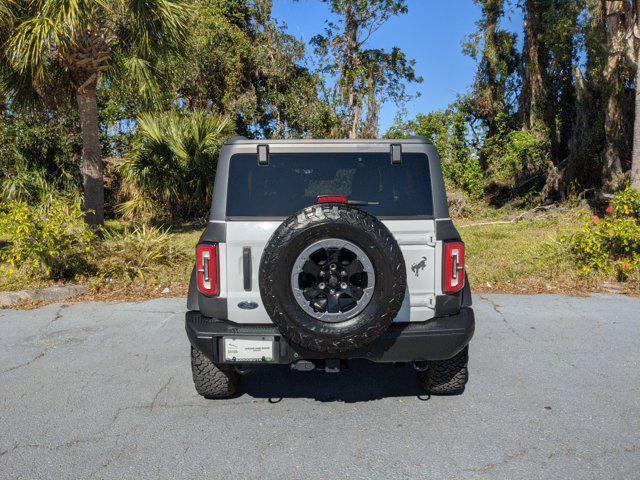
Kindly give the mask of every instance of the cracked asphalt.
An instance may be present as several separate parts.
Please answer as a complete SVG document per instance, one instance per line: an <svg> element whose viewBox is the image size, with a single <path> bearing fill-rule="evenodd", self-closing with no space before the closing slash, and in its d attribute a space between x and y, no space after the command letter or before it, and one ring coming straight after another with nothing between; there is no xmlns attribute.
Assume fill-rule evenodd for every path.
<svg viewBox="0 0 640 480"><path fill-rule="evenodd" d="M262 368L248 375L237 398L211 402L198 397L192 386L188 343L183 326L184 299L160 299L142 303L51 305L29 311L0 310L0 478L74 479L113 478L311 479L482 478L527 479L640 479L640 298L601 295L586 297L488 295L475 297L477 328L470 350L470 381L463 396L430 398L421 394L412 369L358 362L339 374L290 372L286 367Z"/></svg>

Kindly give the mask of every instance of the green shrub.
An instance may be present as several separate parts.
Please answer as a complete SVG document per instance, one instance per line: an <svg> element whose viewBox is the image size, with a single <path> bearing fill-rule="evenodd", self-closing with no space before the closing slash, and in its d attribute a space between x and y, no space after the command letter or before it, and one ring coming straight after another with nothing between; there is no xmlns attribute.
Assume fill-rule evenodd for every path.
<svg viewBox="0 0 640 480"><path fill-rule="evenodd" d="M169 232L153 227L143 225L119 232L105 232L103 241L98 250L97 257L100 275L106 278L124 278L129 280L142 279L157 272L162 269L176 267L188 260L184 252L180 251L171 241Z"/></svg>
<svg viewBox="0 0 640 480"><path fill-rule="evenodd" d="M640 219L640 191L628 187L616 195L613 200L610 208L607 213L614 213L618 216L630 216L637 219ZM614 212L611 211L613 208Z"/></svg>
<svg viewBox="0 0 640 480"><path fill-rule="evenodd" d="M124 219L146 222L152 218L166 219L168 213L175 218L193 218L206 212L214 181L219 150L226 138L232 134L233 125L228 118L199 111L186 114L171 112L141 114L138 119L138 129L133 144L118 169L122 177L121 197L123 201L116 210Z"/></svg>
<svg viewBox="0 0 640 480"><path fill-rule="evenodd" d="M57 112L55 116L46 111L22 111L18 114L11 107L0 114L0 179L16 177L22 173L37 172L44 177L47 183L61 189L77 180L78 170L77 166L82 144L79 129L76 128L77 122L76 114L72 112ZM27 178L19 180L22 184L31 180Z"/></svg>
<svg viewBox="0 0 640 480"><path fill-rule="evenodd" d="M487 140L483 153L488 157L488 176L496 186L513 190L521 190L525 186L527 191L536 191L544 182L550 160L550 147L547 136L541 128L535 127L530 130L512 130L505 119L500 125L498 134Z"/></svg>
<svg viewBox="0 0 640 480"><path fill-rule="evenodd" d="M80 273L86 272L88 268L92 242L94 235L85 222L79 199L72 200L64 197L53 197L47 203L33 206L21 201L13 201L0 204L0 236L8 243L0 252L0 259L4 264L5 274L13 275L15 269L21 270L31 277L55 279L68 279Z"/></svg>
<svg viewBox="0 0 640 480"><path fill-rule="evenodd" d="M593 216L586 219L583 227L569 239L572 251L582 268L582 272L586 274L593 269L615 273L619 280L627 280L640 274L640 192L627 188L616 196L603 217Z"/></svg>
<svg viewBox="0 0 640 480"><path fill-rule="evenodd" d="M485 194L484 187L485 181L481 167L477 158L473 157L469 157L464 161L442 163L444 177L463 190L471 199L476 200L480 199Z"/></svg>

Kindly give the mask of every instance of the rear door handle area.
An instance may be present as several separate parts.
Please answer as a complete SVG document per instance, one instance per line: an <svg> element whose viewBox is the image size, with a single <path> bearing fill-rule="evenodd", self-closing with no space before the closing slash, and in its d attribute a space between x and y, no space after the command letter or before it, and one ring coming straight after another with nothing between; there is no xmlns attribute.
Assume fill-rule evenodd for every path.
<svg viewBox="0 0 640 480"><path fill-rule="evenodd" d="M243 285L245 291L252 291L252 270L251 247L243 247Z"/></svg>

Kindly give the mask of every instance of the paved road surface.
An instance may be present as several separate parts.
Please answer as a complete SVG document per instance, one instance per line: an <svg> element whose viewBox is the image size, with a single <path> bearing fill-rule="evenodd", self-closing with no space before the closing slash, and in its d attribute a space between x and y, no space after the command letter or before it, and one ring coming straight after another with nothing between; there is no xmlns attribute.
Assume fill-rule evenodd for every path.
<svg viewBox="0 0 640 480"><path fill-rule="evenodd" d="M320 479L473 478L536 479L640 479L640 299L612 296L581 297L492 295L476 299L477 330L470 352L471 381L462 397L422 397L411 368L398 369L361 362L338 374L291 372L284 367L254 372L246 381L238 398L209 402L195 395L190 376L188 344L183 328L184 300L165 299L136 304L100 304L52 305L31 311L0 310L0 478L101 478Z"/></svg>

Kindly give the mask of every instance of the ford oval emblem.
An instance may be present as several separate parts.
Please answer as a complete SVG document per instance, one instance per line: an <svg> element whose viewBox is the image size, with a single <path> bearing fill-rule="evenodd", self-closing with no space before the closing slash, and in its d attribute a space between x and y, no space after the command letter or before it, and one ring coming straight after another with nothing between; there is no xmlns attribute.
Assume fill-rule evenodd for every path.
<svg viewBox="0 0 640 480"><path fill-rule="evenodd" d="M248 310L252 310L257 308L258 306L259 305L255 302L241 301L238 305L239 308Z"/></svg>

